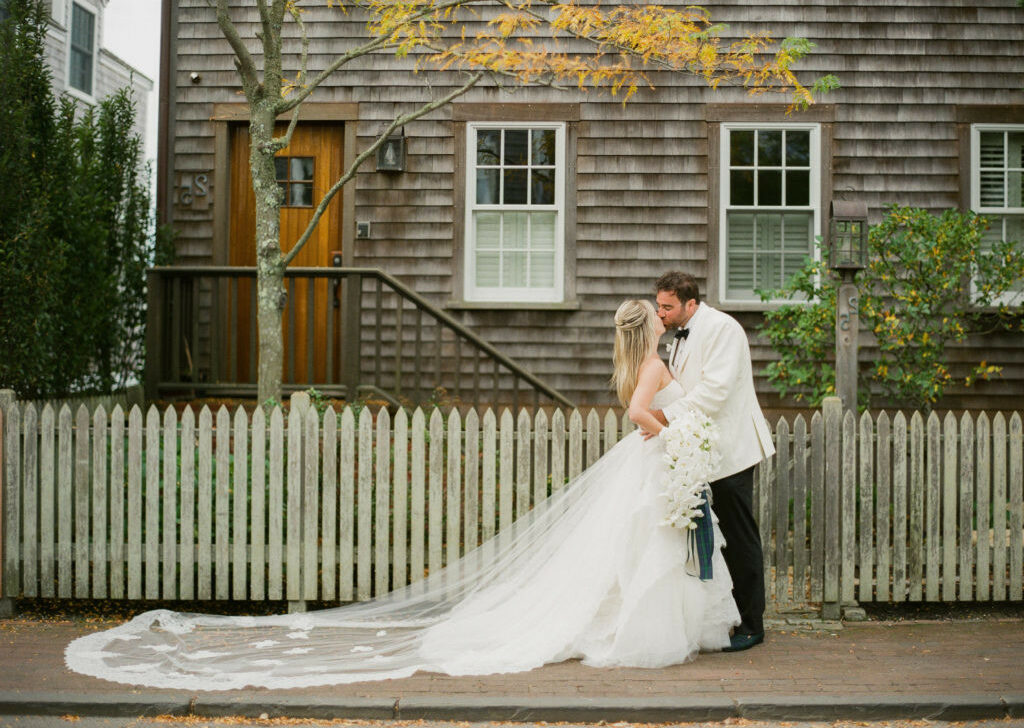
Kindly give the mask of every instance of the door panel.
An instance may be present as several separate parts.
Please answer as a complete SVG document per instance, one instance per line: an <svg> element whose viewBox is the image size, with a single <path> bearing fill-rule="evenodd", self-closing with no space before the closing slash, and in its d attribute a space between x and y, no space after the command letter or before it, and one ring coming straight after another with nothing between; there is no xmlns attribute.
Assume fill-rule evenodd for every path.
<svg viewBox="0 0 1024 728"><path fill-rule="evenodd" d="M278 182L284 186L285 201L281 209L281 248L287 253L305 230L319 201L342 173L343 129L342 124L301 124L295 129L290 146L278 154ZM333 329L339 316L328 316L327 306L334 305L327 280L310 281L285 278L289 299L283 316L284 354L283 380L287 383L320 384L337 380L337 371L327 372L327 341L335 339L334 332L326 331L329 317ZM229 264L233 266L252 266L256 265L255 242L255 202L249 167L249 133L245 125L233 128L231 143L231 223ZM339 193L328 207L313 234L291 263L291 267L326 267L330 265L330 252L341 249L342 212L341 197ZM243 281L239 286L236 305L230 315L236 329L238 352L245 352L256 345L255 316L250 307L255 306L254 282ZM256 375L247 356L238 361L239 381L255 381ZM337 369L337 357L333 357L331 369Z"/></svg>

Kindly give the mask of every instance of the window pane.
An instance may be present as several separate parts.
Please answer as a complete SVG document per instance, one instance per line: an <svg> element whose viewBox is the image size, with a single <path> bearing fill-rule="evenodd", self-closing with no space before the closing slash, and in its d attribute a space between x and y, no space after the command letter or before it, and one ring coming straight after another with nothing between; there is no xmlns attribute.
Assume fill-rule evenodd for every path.
<svg viewBox="0 0 1024 728"><path fill-rule="evenodd" d="M527 287L527 252L506 253L503 257L502 285L506 287Z"/></svg>
<svg viewBox="0 0 1024 728"><path fill-rule="evenodd" d="M499 169L477 169L476 200L477 204L497 204L499 201Z"/></svg>
<svg viewBox="0 0 1024 728"><path fill-rule="evenodd" d="M793 206L804 206L809 204L809 171L786 171L786 205Z"/></svg>
<svg viewBox="0 0 1024 728"><path fill-rule="evenodd" d="M528 160L528 144L529 130L505 130L504 155L504 165L526 165Z"/></svg>
<svg viewBox="0 0 1024 728"><path fill-rule="evenodd" d="M537 205L549 205L555 203L555 169L533 169L531 172L531 203Z"/></svg>
<svg viewBox="0 0 1024 728"><path fill-rule="evenodd" d="M532 141L532 155L531 164L535 166L542 165L555 165L555 130L551 129L536 129L531 131Z"/></svg>
<svg viewBox="0 0 1024 728"><path fill-rule="evenodd" d="M774 214L758 214L756 220L756 233L754 242L755 252L755 267L754 284L757 289L771 289L779 287L781 283L782 251L782 216Z"/></svg>
<svg viewBox="0 0 1024 728"><path fill-rule="evenodd" d="M529 265L529 286L535 288L549 288L554 285L554 255L553 251L547 252L533 251L530 256Z"/></svg>
<svg viewBox="0 0 1024 728"><path fill-rule="evenodd" d="M980 171L980 203L982 207L1001 207L1005 206L1004 184L1004 172L1000 170L996 171Z"/></svg>
<svg viewBox="0 0 1024 728"><path fill-rule="evenodd" d="M312 190L312 184L304 183L292 183L290 186L290 206L307 207L312 206L313 195Z"/></svg>
<svg viewBox="0 0 1024 728"><path fill-rule="evenodd" d="M527 171L524 167L523 169L504 169L504 182L503 203L508 204L527 204Z"/></svg>
<svg viewBox="0 0 1024 728"><path fill-rule="evenodd" d="M87 94L92 94L92 56L78 49L72 48L69 78L69 82L71 86Z"/></svg>
<svg viewBox="0 0 1024 728"><path fill-rule="evenodd" d="M754 205L754 197L753 170L732 170L730 173L730 204L735 205Z"/></svg>
<svg viewBox="0 0 1024 728"><path fill-rule="evenodd" d="M753 298L754 280L754 224L755 216L751 213L734 213L728 213L726 222L727 230L726 280L727 296L731 298Z"/></svg>
<svg viewBox="0 0 1024 728"><path fill-rule="evenodd" d="M556 213L531 213L530 217L531 231L531 249L535 251L540 250L554 250L555 246L555 233Z"/></svg>
<svg viewBox="0 0 1024 728"><path fill-rule="evenodd" d="M760 206L777 206L782 204L782 174L781 170L758 170L758 185L757 204Z"/></svg>
<svg viewBox="0 0 1024 728"><path fill-rule="evenodd" d="M782 235L781 266L777 283L772 284L772 288L786 285L792 276L803 267L805 259L813 253L811 242L813 218L811 213L793 213L782 216Z"/></svg>
<svg viewBox="0 0 1024 728"><path fill-rule="evenodd" d="M73 4L72 11L71 46L69 76L69 85L87 94L92 94L92 83L95 18L93 14L77 4Z"/></svg>
<svg viewBox="0 0 1024 728"><path fill-rule="evenodd" d="M980 143L979 166L982 168L1003 168L1004 164L1004 136L1003 132L980 132Z"/></svg>
<svg viewBox="0 0 1024 728"><path fill-rule="evenodd" d="M496 165L500 164L500 144L501 134L500 130L478 130L477 135L477 165Z"/></svg>
<svg viewBox="0 0 1024 728"><path fill-rule="evenodd" d="M808 166L810 157L810 132L806 131L786 131L786 166Z"/></svg>
<svg viewBox="0 0 1024 728"><path fill-rule="evenodd" d="M483 212L475 214L476 254L475 278L477 285L484 287L495 287L500 285L500 244L501 218L500 213Z"/></svg>
<svg viewBox="0 0 1024 728"><path fill-rule="evenodd" d="M288 157L275 157L274 161L275 165L275 173L276 179L280 181L288 179Z"/></svg>
<svg viewBox="0 0 1024 728"><path fill-rule="evenodd" d="M1007 134L1008 139L1007 162L1008 167L1013 168L1024 168L1024 132L1018 131L1014 131Z"/></svg>
<svg viewBox="0 0 1024 728"><path fill-rule="evenodd" d="M754 162L754 138L755 134L753 130L735 130L730 132L730 164L733 166L753 166Z"/></svg>
<svg viewBox="0 0 1024 728"><path fill-rule="evenodd" d="M93 49L95 19L93 14L81 6L77 4L73 4L72 17L72 45L90 53Z"/></svg>
<svg viewBox="0 0 1024 728"><path fill-rule="evenodd" d="M503 230L502 249L506 251L514 249L525 251L528 247L528 224L529 213L521 212L514 213L505 213L503 216Z"/></svg>
<svg viewBox="0 0 1024 728"><path fill-rule="evenodd" d="M524 287L528 285L528 256L527 252L528 230L528 213L506 213L503 218L502 265L502 285L508 287Z"/></svg>
<svg viewBox="0 0 1024 728"><path fill-rule="evenodd" d="M500 286L501 277L500 272L500 253L494 251L477 253L476 262L475 279L478 286L485 287L496 287Z"/></svg>
<svg viewBox="0 0 1024 728"><path fill-rule="evenodd" d="M295 157L291 159L291 179L307 181L313 179L314 161L312 157Z"/></svg>
<svg viewBox="0 0 1024 728"><path fill-rule="evenodd" d="M1008 216L1004 218L1004 239L1008 241L1019 242L1024 242L1024 216ZM1021 285L1024 286L1024 281Z"/></svg>
<svg viewBox="0 0 1024 728"><path fill-rule="evenodd" d="M1024 206L1024 194L1022 194L1022 175L1021 171L1007 171L1007 207L1020 207Z"/></svg>
<svg viewBox="0 0 1024 728"><path fill-rule="evenodd" d="M1002 241L1019 242L1024 242L1024 216L994 216L988 215L990 225L989 229L983 234L982 243L982 249L989 253L994 244ZM1012 297L1024 293L1024 280L1020 280L1009 288L1008 295Z"/></svg>
<svg viewBox="0 0 1024 728"><path fill-rule="evenodd" d="M759 131L757 135L758 137L758 166L781 166L782 162L782 131Z"/></svg>
<svg viewBox="0 0 1024 728"><path fill-rule="evenodd" d="M479 212L474 214L476 225L475 236L477 250L499 250L501 246L500 232L501 234L501 214L494 212Z"/></svg>

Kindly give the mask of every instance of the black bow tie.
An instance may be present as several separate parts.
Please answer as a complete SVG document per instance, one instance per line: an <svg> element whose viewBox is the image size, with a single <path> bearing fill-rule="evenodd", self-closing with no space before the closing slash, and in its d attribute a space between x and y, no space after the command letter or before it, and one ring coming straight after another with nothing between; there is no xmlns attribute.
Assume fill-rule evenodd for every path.
<svg viewBox="0 0 1024 728"><path fill-rule="evenodd" d="M677 341L680 339L686 339L689 334L689 328L678 329L674 336L675 340Z"/></svg>

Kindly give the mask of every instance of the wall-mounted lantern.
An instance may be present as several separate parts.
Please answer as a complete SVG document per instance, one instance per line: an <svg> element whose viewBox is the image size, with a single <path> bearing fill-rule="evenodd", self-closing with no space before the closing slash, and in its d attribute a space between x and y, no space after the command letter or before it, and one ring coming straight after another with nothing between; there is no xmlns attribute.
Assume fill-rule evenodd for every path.
<svg viewBox="0 0 1024 728"><path fill-rule="evenodd" d="M394 172L401 172L405 170L406 152L404 131L400 129L387 137L377 151L376 167L377 171Z"/></svg>

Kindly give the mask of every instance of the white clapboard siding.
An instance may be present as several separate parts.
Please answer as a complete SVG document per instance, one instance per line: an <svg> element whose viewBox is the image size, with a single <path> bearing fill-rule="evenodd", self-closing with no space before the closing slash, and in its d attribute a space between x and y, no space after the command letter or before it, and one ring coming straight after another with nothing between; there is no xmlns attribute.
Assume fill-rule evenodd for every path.
<svg viewBox="0 0 1024 728"><path fill-rule="evenodd" d="M185 410L95 409L24 405L1 412L3 595L15 597L328 601L365 600L418 581L463 557L568 483L634 428L617 412L431 411L317 410L308 406L272 411ZM1021 600L1024 596L1024 449L1020 414L853 415L831 402L808 421L802 416L774 424L777 453L755 469L755 509L764 546L767 595L778 609L824 602Z"/></svg>

